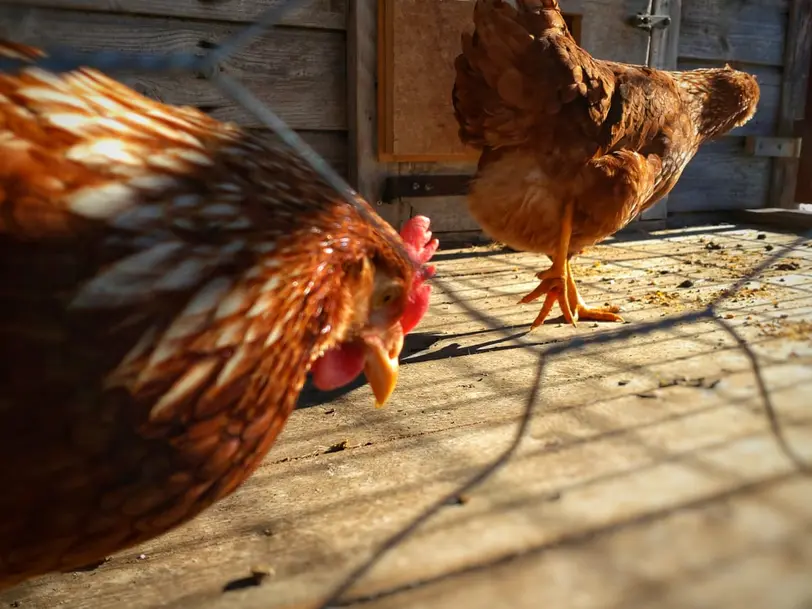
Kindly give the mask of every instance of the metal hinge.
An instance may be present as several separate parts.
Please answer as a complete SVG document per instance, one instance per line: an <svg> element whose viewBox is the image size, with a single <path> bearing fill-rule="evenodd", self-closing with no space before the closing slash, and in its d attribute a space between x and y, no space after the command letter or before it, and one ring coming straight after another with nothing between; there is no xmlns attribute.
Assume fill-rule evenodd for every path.
<svg viewBox="0 0 812 609"><path fill-rule="evenodd" d="M672 20L671 16L667 15L655 14L638 13L628 18L628 23L633 27L650 32L656 29L665 29L670 26Z"/></svg>
<svg viewBox="0 0 812 609"><path fill-rule="evenodd" d="M802 138L774 137L746 136L745 149L748 154L760 157L785 158L799 158L801 154L802 142Z"/></svg>

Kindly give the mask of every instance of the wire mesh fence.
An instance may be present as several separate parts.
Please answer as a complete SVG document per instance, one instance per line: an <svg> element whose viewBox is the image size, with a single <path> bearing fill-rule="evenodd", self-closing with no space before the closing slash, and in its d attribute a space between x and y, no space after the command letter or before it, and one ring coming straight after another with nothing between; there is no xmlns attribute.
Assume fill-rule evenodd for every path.
<svg viewBox="0 0 812 609"><path fill-rule="evenodd" d="M782 261L806 253L811 233L789 240L759 258L758 263L740 271L739 276L685 312L651 321L629 324L614 328L608 325L589 335L582 334L549 343L539 342L522 326L506 325L502 315L496 315L484 299L471 298L462 292L461 286L474 290L482 288L469 279L444 277L442 255L434 282L440 295L471 320L477 320L489 338L476 349L508 344L531 353L534 361L531 386L522 399L522 412L509 445L498 457L450 492L440 497L408 524L382 543L340 582L321 604L322 608L345 605L365 599L357 597L346 599L347 592L385 556L399 546L446 506L472 491L509 463L520 447L546 390L545 373L551 364L564 358L592 350L618 348L630 339L667 333L687 324L706 322L721 328L729 338L733 347L745 355L752 370L763 409L776 443L795 469L808 474L810 467L786 438L762 372L762 361L726 308L754 281L765 281L766 273ZM274 4L253 23L202 56L191 53L155 54L127 54L111 51L100 53L79 53L69 49L44 47L49 56L37 62L39 66L57 73L82 67L96 68L112 76L123 71L138 71L198 74L208 79L280 137L282 141L308 162L318 174L352 205L357 206L357 194L320 155L309 146L267 105L259 101L246 86L219 69L219 65L259 36L272 30L288 12L300 6L302 1L292 0ZM650 249L639 249L619 242L616 246L629 254L625 260L615 261L615 268L633 267L636 259L657 257ZM784 288L799 298L810 298L812 282L801 282ZM508 268L527 260L496 253ZM0 70L13 71L22 65L11 60L0 60ZM692 254L703 257L713 253L699 249ZM690 273L685 273L684 282L692 281ZM533 315L526 307L521 315ZM519 270L529 275L531 268ZM419 352L413 359L417 361L422 356Z"/></svg>

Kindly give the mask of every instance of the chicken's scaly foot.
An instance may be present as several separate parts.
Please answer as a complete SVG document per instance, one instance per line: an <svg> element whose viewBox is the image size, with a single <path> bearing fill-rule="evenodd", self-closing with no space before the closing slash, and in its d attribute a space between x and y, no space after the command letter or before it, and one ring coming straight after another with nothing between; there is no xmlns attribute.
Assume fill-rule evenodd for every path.
<svg viewBox="0 0 812 609"><path fill-rule="evenodd" d="M566 276L567 284L568 302L574 303L574 307L572 311L572 316L575 321L607 321L624 322L623 318L617 314L619 310L618 307L600 308L591 308L586 306L578 291L573 277L569 260L567 260L566 267Z"/></svg>
<svg viewBox="0 0 812 609"><path fill-rule="evenodd" d="M535 300L543 294L546 294L546 298L538 315L531 325L531 331L541 325L549 314L554 304L558 303L568 323L575 324L568 299L568 292L565 288L566 284L566 278L552 274L556 271L555 266L550 269L536 276L542 280L539 285L535 289L520 300L520 304L526 304Z"/></svg>
<svg viewBox="0 0 812 609"><path fill-rule="evenodd" d="M573 315L573 310L570 305L568 284L568 251L572 230L573 202L568 202L564 207L559 245L551 267L545 271L540 272L535 276L542 281L536 288L520 300L520 304L526 304L535 300L543 294L547 294L541 310L531 325L530 331L535 329L542 324L548 315L554 303L558 302L564 316L568 323L576 325L576 321Z"/></svg>

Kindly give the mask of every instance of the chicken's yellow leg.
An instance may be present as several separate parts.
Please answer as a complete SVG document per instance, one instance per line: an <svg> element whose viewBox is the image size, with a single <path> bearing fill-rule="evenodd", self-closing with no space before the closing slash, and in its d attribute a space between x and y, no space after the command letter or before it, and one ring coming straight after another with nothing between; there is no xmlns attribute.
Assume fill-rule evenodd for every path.
<svg viewBox="0 0 812 609"><path fill-rule="evenodd" d="M573 316L576 321L611 321L624 322L623 318L617 314L618 308L616 307L604 308L590 308L586 306L577 289L572 273L569 258L566 263L566 274L568 298L568 302L574 304Z"/></svg>
<svg viewBox="0 0 812 609"><path fill-rule="evenodd" d="M569 247L572 230L573 212L574 202L570 201L564 207L561 226L560 239L556 253L553 257L553 263L550 268L537 274L537 278L541 280L540 284L531 292L521 299L520 303L525 304L533 301L543 294L547 295L541 310L531 326L531 331L543 323L555 302L558 302L566 321L575 325L575 320L568 299L568 285L567 278L569 269L568 265Z"/></svg>

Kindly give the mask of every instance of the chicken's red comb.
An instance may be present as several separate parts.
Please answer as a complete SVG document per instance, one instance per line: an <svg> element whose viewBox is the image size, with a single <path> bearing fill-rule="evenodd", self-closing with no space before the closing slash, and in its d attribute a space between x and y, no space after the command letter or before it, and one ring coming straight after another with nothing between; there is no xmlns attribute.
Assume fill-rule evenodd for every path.
<svg viewBox="0 0 812 609"><path fill-rule="evenodd" d="M405 223L400 232L402 238L410 255L416 264L422 265L419 275L421 282L434 276L436 270L434 265L426 265L436 252L439 246L439 242L436 238L432 239L432 233L429 229L431 220L424 216L414 216Z"/></svg>
<svg viewBox="0 0 812 609"><path fill-rule="evenodd" d="M400 235L403 240L407 250L415 263L421 265L420 272L415 274L404 313L401 319L401 324L404 334L410 332L420 321L428 309L431 286L424 283L426 279L433 277L436 271L435 266L426 264L438 249L439 242L436 238L432 238L432 233L429 229L431 220L424 216L415 216L406 222L400 231Z"/></svg>

